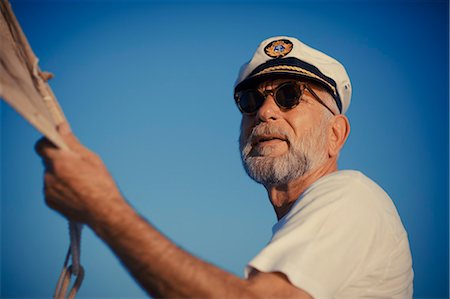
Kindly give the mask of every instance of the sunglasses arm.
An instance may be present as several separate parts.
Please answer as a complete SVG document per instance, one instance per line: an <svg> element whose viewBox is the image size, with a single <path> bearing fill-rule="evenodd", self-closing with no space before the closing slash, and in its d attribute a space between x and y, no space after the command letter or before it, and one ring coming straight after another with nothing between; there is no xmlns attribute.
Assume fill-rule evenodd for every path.
<svg viewBox="0 0 450 299"><path fill-rule="evenodd" d="M309 91L318 102L326 108L335 116L336 116L336 113L323 102L325 101L321 100L321 99L309 86L305 84L305 89Z"/></svg>

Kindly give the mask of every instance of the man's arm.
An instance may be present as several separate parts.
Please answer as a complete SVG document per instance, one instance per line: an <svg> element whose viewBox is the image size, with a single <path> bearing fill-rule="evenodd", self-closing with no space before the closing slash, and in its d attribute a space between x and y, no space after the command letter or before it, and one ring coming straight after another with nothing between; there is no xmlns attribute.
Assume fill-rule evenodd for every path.
<svg viewBox="0 0 450 299"><path fill-rule="evenodd" d="M247 280L241 279L221 269L201 260L179 248L156 230L152 226L133 211L130 206L124 205L106 216L101 216L102 221L97 222L91 226L98 236L104 240L113 250L134 277L149 294L155 297L185 298L189 297L204 298L268 298L272 297L283 298L309 298L305 293L291 285L283 275L272 273L263 273L257 272Z"/></svg>
<svg viewBox="0 0 450 299"><path fill-rule="evenodd" d="M72 151L58 150L46 140L42 140L36 145L37 152L42 156L46 166L45 183L45 192L47 204L71 220L82 222L90 226L99 237L106 242L132 275L149 294L156 297L184 298L188 297L205 298L312 298L307 293L293 286L282 273L265 273L254 271L248 280L242 279L206 262L201 260L181 249L156 230L153 226L137 214L124 199L100 158L81 145L71 133L68 127L64 125L60 128L60 132Z"/></svg>

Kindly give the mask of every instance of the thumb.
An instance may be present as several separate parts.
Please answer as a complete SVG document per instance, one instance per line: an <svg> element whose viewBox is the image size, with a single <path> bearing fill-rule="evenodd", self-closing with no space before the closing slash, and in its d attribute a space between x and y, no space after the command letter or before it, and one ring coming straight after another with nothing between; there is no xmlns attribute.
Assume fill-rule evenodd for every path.
<svg viewBox="0 0 450 299"><path fill-rule="evenodd" d="M57 126L57 130L60 135L63 139L64 141L70 149L71 150L80 153L84 148L73 133L68 123L67 122L63 122Z"/></svg>
<svg viewBox="0 0 450 299"><path fill-rule="evenodd" d="M69 122L63 122L57 126L57 129L60 135L68 135L72 132L69 124L67 123Z"/></svg>

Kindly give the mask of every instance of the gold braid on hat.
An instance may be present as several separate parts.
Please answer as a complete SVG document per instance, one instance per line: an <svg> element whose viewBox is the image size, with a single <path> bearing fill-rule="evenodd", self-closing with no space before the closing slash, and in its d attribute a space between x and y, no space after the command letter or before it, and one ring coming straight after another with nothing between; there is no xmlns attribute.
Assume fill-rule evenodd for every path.
<svg viewBox="0 0 450 299"><path fill-rule="evenodd" d="M336 88L322 78L311 72L299 67L282 65L280 66L275 66L267 68L251 76L251 77L255 77L261 75L274 72L286 72L286 71L291 73L296 74L300 73L312 78L316 79L324 83L325 84L333 91L334 95L337 95L336 90Z"/></svg>

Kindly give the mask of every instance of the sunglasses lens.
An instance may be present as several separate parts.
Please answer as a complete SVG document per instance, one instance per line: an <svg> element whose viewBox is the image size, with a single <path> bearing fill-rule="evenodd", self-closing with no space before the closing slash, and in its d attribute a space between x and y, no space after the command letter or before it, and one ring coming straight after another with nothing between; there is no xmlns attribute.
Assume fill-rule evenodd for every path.
<svg viewBox="0 0 450 299"><path fill-rule="evenodd" d="M263 104L265 99L263 95L260 93L256 91L252 90L247 90L249 91L243 91L238 97L238 105L243 112L246 113L253 113L257 111L262 105Z"/></svg>
<svg viewBox="0 0 450 299"><path fill-rule="evenodd" d="M294 84L286 84L281 86L280 86L276 93L276 100L279 106L286 109L290 109L296 106L299 102L301 96L301 92L299 87Z"/></svg>

